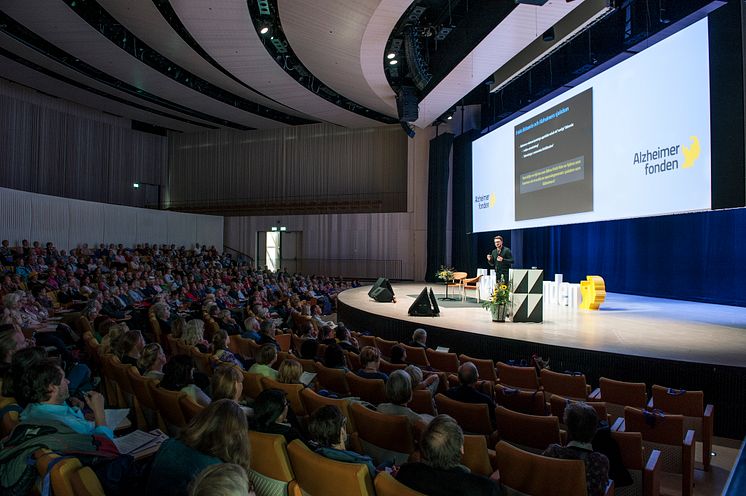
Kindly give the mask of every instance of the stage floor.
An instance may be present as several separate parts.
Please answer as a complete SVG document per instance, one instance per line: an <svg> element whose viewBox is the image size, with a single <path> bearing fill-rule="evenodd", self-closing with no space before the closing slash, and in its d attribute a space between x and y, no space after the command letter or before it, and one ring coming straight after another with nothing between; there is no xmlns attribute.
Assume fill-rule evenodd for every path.
<svg viewBox="0 0 746 496"><path fill-rule="evenodd" d="M367 296L370 285L345 291L339 295L339 300L346 305L371 314L420 324L425 328L431 327L573 348L704 364L746 367L746 308L608 293L606 300L599 311L588 311L544 304L544 323L493 323L488 312L472 299L466 302L454 301L439 301L441 313L439 317L409 317L407 310L423 287L424 283L401 283L392 285L396 296L396 303L377 303ZM433 285L433 290L438 298L444 296L444 287Z"/></svg>

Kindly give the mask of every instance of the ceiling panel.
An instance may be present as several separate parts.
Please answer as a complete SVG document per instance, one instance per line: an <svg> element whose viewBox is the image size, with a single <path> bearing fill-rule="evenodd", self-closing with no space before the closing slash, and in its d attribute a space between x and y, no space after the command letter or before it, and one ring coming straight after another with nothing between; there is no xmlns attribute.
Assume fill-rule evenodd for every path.
<svg viewBox="0 0 746 496"><path fill-rule="evenodd" d="M419 118L414 124L419 127L426 127L447 111L474 88L483 82L504 64L519 53L532 42L571 11L581 5L583 1L566 2L565 0L552 0L540 7L523 4L519 5L419 103Z"/></svg>
<svg viewBox="0 0 746 496"><path fill-rule="evenodd" d="M247 5L246 0L222 0L217 8L211 8L210 4L201 0L171 0L172 5L182 22L197 41L218 63L247 84L268 96L317 119L347 127L369 127L381 125L381 123L355 114L337 106L308 90L297 82L282 69L265 49L254 28Z"/></svg>
<svg viewBox="0 0 746 496"><path fill-rule="evenodd" d="M144 90L198 111L246 126L258 128L268 128L285 127L282 123L254 115L213 99L172 80L133 57L107 39L59 0L8 0L3 3L3 10L17 21L38 35L91 65L119 79Z"/></svg>
<svg viewBox="0 0 746 496"><path fill-rule="evenodd" d="M361 62L363 39L367 28L382 1L375 0L277 0L279 14L283 29L292 49L309 71L331 88L354 102L392 117L396 117L395 101L378 95L371 87L365 76ZM374 53L380 51L379 65L382 74L383 52L390 32L376 36L371 31L370 40L377 46L368 48ZM378 14L386 14L386 9Z"/></svg>
<svg viewBox="0 0 746 496"><path fill-rule="evenodd" d="M98 0L99 4L105 8L108 12L137 37L148 45L173 62L203 79L232 93L270 108L295 116L305 118L309 117L281 103L265 97L241 84L220 71L192 49L169 24L155 5L152 0L129 0L125 2L118 0Z"/></svg>
<svg viewBox="0 0 746 496"><path fill-rule="evenodd" d="M201 123L213 129L217 125L158 105L135 97L127 93L88 77L73 69L57 62L31 48L26 46L4 34L0 32L0 47L32 63L45 68L58 75L94 89L147 108L196 123ZM166 126L175 129L187 130L192 127L197 130L203 131L208 128L198 126L176 119L165 118L169 121L180 122L182 127ZM142 121L162 125L158 123L161 116L156 113L142 114ZM14 80L13 73L9 72L8 79ZM54 94L56 94L43 88L38 89ZM61 86L74 86L59 82ZM122 112L113 112L123 116ZM95 94L87 91L90 96ZM109 101L116 103L115 99ZM34 88L33 84L28 85Z"/></svg>

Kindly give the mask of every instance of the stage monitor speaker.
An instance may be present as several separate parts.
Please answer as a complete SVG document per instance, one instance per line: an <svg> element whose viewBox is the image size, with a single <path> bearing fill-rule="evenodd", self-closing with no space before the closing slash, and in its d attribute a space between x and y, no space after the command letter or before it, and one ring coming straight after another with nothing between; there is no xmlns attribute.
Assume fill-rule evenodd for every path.
<svg viewBox="0 0 746 496"><path fill-rule="evenodd" d="M378 302L392 302L394 298L394 292L390 283L388 279L382 277L378 278L367 295L372 298Z"/></svg>
<svg viewBox="0 0 746 496"><path fill-rule="evenodd" d="M428 292L427 286L421 292L416 299L409 308L408 313L411 316L435 316L436 314L433 309Z"/></svg>
<svg viewBox="0 0 746 496"><path fill-rule="evenodd" d="M374 299L375 301L380 302L392 302L394 298L393 294L388 288L384 287L379 287L369 293L370 297Z"/></svg>
<svg viewBox="0 0 746 496"><path fill-rule="evenodd" d="M440 314L439 307L438 303L433 291L432 286L429 291L429 296L432 306L434 314L437 316Z"/></svg>

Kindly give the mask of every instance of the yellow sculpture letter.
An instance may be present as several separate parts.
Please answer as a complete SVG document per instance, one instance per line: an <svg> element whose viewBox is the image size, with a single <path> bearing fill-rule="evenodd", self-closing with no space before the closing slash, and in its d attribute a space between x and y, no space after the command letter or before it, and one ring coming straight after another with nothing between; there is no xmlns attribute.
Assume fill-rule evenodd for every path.
<svg viewBox="0 0 746 496"><path fill-rule="evenodd" d="M598 310L602 302L604 302L606 293L604 279L600 276L588 275L586 281L580 281L582 301L579 308L590 310Z"/></svg>

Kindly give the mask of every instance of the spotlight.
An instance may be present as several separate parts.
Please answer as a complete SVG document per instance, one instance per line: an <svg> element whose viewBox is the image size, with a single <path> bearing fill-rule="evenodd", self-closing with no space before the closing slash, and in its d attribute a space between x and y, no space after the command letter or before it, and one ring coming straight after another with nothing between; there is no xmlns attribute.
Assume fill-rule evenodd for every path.
<svg viewBox="0 0 746 496"><path fill-rule="evenodd" d="M452 120L453 118L452 114L451 116L450 114L447 118L447 120Z"/></svg>
<svg viewBox="0 0 746 496"><path fill-rule="evenodd" d="M266 26L265 26L260 29L260 34L264 35L265 34L269 32L269 28Z"/></svg>
<svg viewBox="0 0 746 496"><path fill-rule="evenodd" d="M138 183L133 183L133 188L137 189L138 188L140 187L140 184Z"/></svg>
<svg viewBox="0 0 746 496"><path fill-rule="evenodd" d="M392 52L393 53L388 53L387 56L388 59L394 59L396 56L396 54Z"/></svg>
<svg viewBox="0 0 746 496"><path fill-rule="evenodd" d="M395 59L393 59L389 61L389 64L391 65L395 65L399 62Z"/></svg>

